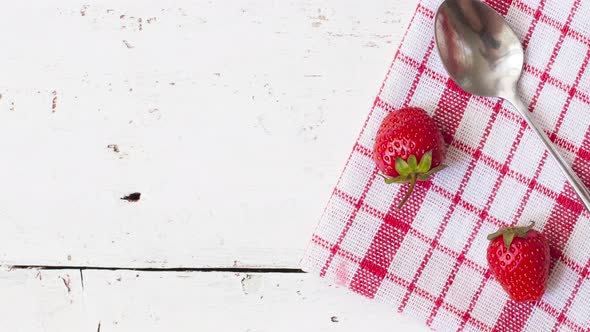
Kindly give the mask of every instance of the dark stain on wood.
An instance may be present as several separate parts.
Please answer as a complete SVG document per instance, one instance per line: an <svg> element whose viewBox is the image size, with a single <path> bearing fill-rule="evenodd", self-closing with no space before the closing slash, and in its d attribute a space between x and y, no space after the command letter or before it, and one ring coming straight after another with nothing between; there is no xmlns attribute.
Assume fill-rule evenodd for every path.
<svg viewBox="0 0 590 332"><path fill-rule="evenodd" d="M141 197L141 193L137 192L135 192L121 198L121 200L125 200L129 202L135 202L139 201Z"/></svg>
<svg viewBox="0 0 590 332"><path fill-rule="evenodd" d="M62 280L64 284L67 289L67 292L70 293L71 291L71 283L69 275L68 274L67 279L63 277L60 277Z"/></svg>
<svg viewBox="0 0 590 332"><path fill-rule="evenodd" d="M106 147L112 150L113 152L118 153L120 152L119 146L116 144L110 144Z"/></svg>
<svg viewBox="0 0 590 332"><path fill-rule="evenodd" d="M52 102L52 113L54 113L56 112L57 102L57 92L55 89L52 93L53 97Z"/></svg>

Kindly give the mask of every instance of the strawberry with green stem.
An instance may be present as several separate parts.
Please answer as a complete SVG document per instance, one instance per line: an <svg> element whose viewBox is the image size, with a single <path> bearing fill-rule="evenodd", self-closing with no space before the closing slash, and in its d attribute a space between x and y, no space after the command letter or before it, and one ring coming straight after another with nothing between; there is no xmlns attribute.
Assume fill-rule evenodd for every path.
<svg viewBox="0 0 590 332"><path fill-rule="evenodd" d="M518 226L501 228L495 233L488 235L489 244L487 251L487 260L491 272L509 295L511 299L517 302L538 301L546 290L548 280L550 263L550 251L548 242L544 235L533 229L534 221L528 226Z"/></svg>
<svg viewBox="0 0 590 332"><path fill-rule="evenodd" d="M398 206L398 210L406 203L413 191L417 181L427 181L435 173L446 167L442 162L446 154L446 148L442 135L429 115L421 108L410 107L397 110L390 113L382 122L376 137L373 153L373 157L378 168L388 184L395 183L401 184L406 183L410 184L406 194Z"/></svg>

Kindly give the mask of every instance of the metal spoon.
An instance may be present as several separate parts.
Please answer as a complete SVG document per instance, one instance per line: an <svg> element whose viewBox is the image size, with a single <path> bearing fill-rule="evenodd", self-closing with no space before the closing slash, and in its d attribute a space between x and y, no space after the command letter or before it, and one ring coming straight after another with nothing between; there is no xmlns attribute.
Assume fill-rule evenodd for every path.
<svg viewBox="0 0 590 332"><path fill-rule="evenodd" d="M439 6L435 20L435 39L442 62L450 76L456 83L460 87L471 94L490 97L500 97L511 103L521 114L528 124L541 139L549 152L557 162L563 173L581 199L586 209L590 212L590 194L584 185L556 149L543 130L536 125L529 112L517 93L517 83L521 75L524 59L524 53L520 41L505 21L501 15L485 4L476 0L446 0Z"/></svg>

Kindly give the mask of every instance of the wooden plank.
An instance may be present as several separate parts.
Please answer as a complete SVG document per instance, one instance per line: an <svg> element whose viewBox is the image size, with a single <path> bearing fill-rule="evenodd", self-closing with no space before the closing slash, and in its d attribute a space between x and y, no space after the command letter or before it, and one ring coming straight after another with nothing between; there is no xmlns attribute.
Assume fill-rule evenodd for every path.
<svg viewBox="0 0 590 332"><path fill-rule="evenodd" d="M51 0L40 2L6 2L0 26L9 33L0 35L0 42L7 49L0 65L0 152L2 156L0 203L0 265L34 265L157 267L260 266L296 267L364 119L417 0L380 0L361 5L356 0L328 0L299 2L178 0L107 0L95 3L73 0ZM119 199L132 192L141 192L141 199L134 203Z"/></svg>
<svg viewBox="0 0 590 332"><path fill-rule="evenodd" d="M255 331L259 332L290 331L363 331L369 325L372 331L428 331L425 327L407 317L393 312L388 308L347 292L332 285L323 283L313 276L300 273L271 273L239 274L219 272L140 272L129 270L83 270L84 285L83 289L79 270L0 270L0 309L4 313L0 317L0 331L48 332L77 331L97 331L100 323L100 332L125 331Z"/></svg>
<svg viewBox="0 0 590 332"><path fill-rule="evenodd" d="M84 302L79 270L40 271L36 270L11 270L1 269L0 274L0 313L0 331L27 332L46 331L96 331L96 325L88 319L88 314Z"/></svg>
<svg viewBox="0 0 590 332"><path fill-rule="evenodd" d="M86 287L85 291L89 304L106 331L128 330L155 331L167 330L180 331L297 331L362 331L369 325L373 331L425 331L424 327L367 300L330 285L322 284L315 278L306 274L281 274L187 273L177 272L167 273L123 271L119 272L103 271L86 271L84 275Z"/></svg>

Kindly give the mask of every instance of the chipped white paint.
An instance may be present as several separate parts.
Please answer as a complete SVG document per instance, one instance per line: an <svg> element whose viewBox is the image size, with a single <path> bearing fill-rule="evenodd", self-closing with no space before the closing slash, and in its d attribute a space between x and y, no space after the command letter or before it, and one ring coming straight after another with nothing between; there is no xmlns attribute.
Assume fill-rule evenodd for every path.
<svg viewBox="0 0 590 332"><path fill-rule="evenodd" d="M345 292L330 285L318 283L315 277L304 274L274 274L270 273L249 275L229 273L144 272L126 271L84 271L84 289L81 289L79 270L42 271L39 277L36 270L0 271L0 286L3 291L0 308L4 314L0 318L0 330L15 332L23 331L30 332L97 331L100 322L101 332L126 331L188 331L255 331L259 332L342 331L358 332L371 325L371 331L426 331L419 324L357 296ZM242 280L249 277L253 280L258 280L258 286L244 293ZM61 278L67 276L71 277L71 292L67 291Z"/></svg>
<svg viewBox="0 0 590 332"><path fill-rule="evenodd" d="M1 269L0 274L0 289L2 295L0 299L0 331L27 332L45 331L49 332L58 331L96 331L96 326L89 318L82 289L79 270L40 271L36 270L11 270Z"/></svg>
<svg viewBox="0 0 590 332"><path fill-rule="evenodd" d="M38 2L7 1L1 15L0 26L11 33L0 34L4 52L0 66L0 149L1 155L0 190L0 262L4 264L170 267L185 266L296 266L371 104L414 8L415 1L380 0L361 5L357 0L327 0L298 2L174 0L106 0L102 1L50 0ZM133 205L119 198L135 190L142 193L141 200Z"/></svg>
<svg viewBox="0 0 590 332"><path fill-rule="evenodd" d="M205 0L105 0L99 1L51 0L34 2L10 1L3 4L0 21L3 54L0 64L0 244L0 265L28 265L142 267L298 267L298 262L407 25L416 0L376 0L365 4L355 0L327 0L288 2L256 0L209 1ZM369 324L374 331L417 331L423 328L365 300L320 283L316 277L303 274L259 274L98 271L85 270L83 285L79 270L42 271L17 269L0 271L0 331L97 331L100 321L102 331L212 331L360 331ZM141 199L134 203L119 199L133 192L141 192Z"/></svg>
<svg viewBox="0 0 590 332"><path fill-rule="evenodd" d="M242 289L245 295L246 294L255 293L259 291L261 287L263 277L262 275L252 274L245 274L245 275L241 280Z"/></svg>

